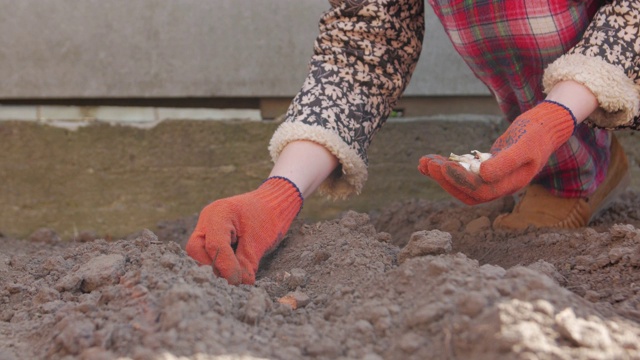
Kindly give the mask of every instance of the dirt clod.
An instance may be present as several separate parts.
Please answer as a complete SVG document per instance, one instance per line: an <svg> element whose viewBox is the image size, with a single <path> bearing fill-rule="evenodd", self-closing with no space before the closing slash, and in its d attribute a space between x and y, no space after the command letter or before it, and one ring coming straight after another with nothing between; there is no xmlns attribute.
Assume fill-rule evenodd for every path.
<svg viewBox="0 0 640 360"><path fill-rule="evenodd" d="M30 241L37 242L47 243L51 244L52 243L56 243L61 241L61 239L58 235L55 230L48 228L40 228L32 233L28 238Z"/></svg>
<svg viewBox="0 0 640 360"><path fill-rule="evenodd" d="M451 234L437 230L425 231L419 231L412 234L408 243L398 254L398 262L402 263L410 258L421 256L445 254L451 252L452 249Z"/></svg>

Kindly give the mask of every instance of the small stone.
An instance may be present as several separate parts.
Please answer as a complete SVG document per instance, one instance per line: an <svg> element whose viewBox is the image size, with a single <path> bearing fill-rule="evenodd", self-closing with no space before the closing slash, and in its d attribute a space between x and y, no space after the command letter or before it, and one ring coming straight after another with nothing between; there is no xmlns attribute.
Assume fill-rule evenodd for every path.
<svg viewBox="0 0 640 360"><path fill-rule="evenodd" d="M310 299L308 295L299 291L295 291L288 294L278 300L279 303L283 304L288 305L294 310L304 307L310 303Z"/></svg>

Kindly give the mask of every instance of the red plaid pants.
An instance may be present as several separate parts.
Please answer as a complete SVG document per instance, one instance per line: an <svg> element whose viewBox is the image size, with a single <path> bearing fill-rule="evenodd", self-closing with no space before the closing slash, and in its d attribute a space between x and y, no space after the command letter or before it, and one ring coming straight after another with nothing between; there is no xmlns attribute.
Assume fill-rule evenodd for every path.
<svg viewBox="0 0 640 360"><path fill-rule="evenodd" d="M475 74L489 89L496 98L501 109L509 121L538 104L545 97L542 87L542 76L546 66L565 53L577 43L597 10L605 2L596 0L577 1L501 0L467 1L459 0L429 0L430 3L457 51ZM610 157L610 132L589 127L583 124L578 127L571 139L556 151L534 181L544 186L557 196L566 197L583 197L592 194L605 177Z"/></svg>

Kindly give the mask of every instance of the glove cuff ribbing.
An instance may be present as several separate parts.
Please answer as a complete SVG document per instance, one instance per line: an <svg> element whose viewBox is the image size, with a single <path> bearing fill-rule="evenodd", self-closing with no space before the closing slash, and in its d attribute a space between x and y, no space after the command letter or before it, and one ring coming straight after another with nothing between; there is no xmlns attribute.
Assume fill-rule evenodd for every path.
<svg viewBox="0 0 640 360"><path fill-rule="evenodd" d="M556 105L561 107L568 112L571 117L573 124L574 130L577 126L577 119L576 119L574 114L573 113L568 107L563 104L550 100L546 100L542 102Z"/></svg>
<svg viewBox="0 0 640 360"><path fill-rule="evenodd" d="M573 134L577 126L577 122L575 117L569 108L562 104L549 100L545 100L532 109L526 112L527 116L526 118L537 122L540 126L544 127L545 131L548 135L549 140L557 146L567 141Z"/></svg>
<svg viewBox="0 0 640 360"><path fill-rule="evenodd" d="M261 185L258 190L263 198L273 204L278 204L276 207L277 211L281 211L286 218L295 218L302 209L304 199L302 194L297 185L287 178L280 176L273 176L266 179Z"/></svg>

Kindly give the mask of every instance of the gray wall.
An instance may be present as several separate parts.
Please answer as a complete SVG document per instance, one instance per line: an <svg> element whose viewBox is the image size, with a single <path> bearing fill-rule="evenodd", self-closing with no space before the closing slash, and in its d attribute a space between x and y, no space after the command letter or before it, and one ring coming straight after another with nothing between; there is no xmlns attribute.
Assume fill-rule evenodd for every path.
<svg viewBox="0 0 640 360"><path fill-rule="evenodd" d="M293 96L301 86L317 29L317 19L329 6L327 0L278 0L262 1L216 0L0 0L0 80L0 99L41 98L178 97L264 97ZM486 95L488 91L470 72L454 52L427 4L427 31L421 61L406 95Z"/></svg>

